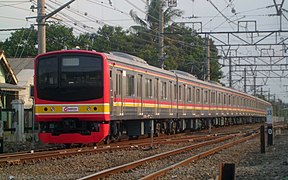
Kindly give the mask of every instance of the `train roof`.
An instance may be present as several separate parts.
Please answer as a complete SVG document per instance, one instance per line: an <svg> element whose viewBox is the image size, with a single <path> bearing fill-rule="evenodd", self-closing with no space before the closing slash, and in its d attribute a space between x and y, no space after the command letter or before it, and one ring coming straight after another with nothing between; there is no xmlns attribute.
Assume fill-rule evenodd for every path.
<svg viewBox="0 0 288 180"><path fill-rule="evenodd" d="M199 84L209 86L213 88L213 87L223 91L229 91L246 96L250 97L251 98L255 98L265 103L270 104L269 102L243 92L227 87L225 87L218 83L217 82L205 81L198 79L193 75L189 73L178 70L171 70L171 71L163 69L150 65L144 60L138 57L125 53L113 51L108 53L98 52L94 51L80 50L62 50L60 51L54 51L39 55L36 57L40 56L57 53L73 52L90 53L98 53L106 55L109 60L111 60L122 63L127 64L132 66L136 66L140 68L144 68L158 73L180 78L185 80L192 81Z"/></svg>
<svg viewBox="0 0 288 180"><path fill-rule="evenodd" d="M164 74L177 77L181 79L189 81L193 81L195 83L212 87L211 89L215 88L224 91L228 91L252 98L255 98L263 102L270 103L254 96L248 94L235 89L223 86L219 83L214 81L208 80L210 81L204 81L199 79L190 73L178 70L167 70L163 69L150 65L144 60L138 57L128 54L120 52L111 52L109 53L104 53L108 58L108 59L126 64L133 65L131 66L136 66L154 71L158 73Z"/></svg>

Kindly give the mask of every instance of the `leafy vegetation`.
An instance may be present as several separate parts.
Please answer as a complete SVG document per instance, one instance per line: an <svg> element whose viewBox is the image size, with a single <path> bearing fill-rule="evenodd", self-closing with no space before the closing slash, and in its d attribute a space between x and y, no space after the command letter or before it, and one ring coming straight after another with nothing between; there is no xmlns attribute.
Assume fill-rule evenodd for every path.
<svg viewBox="0 0 288 180"><path fill-rule="evenodd" d="M163 10L164 18L164 61L165 69L176 69L188 72L196 76L201 79L205 79L206 74L207 54L207 40L194 33L192 29L173 22L174 18L183 15L182 11L164 6L159 0L152 0L147 8L146 16L145 20L139 18L135 12L131 11L130 14L137 25L131 26L129 30L125 30L120 27L104 26L96 31L98 32L81 34L76 37L73 34L73 29L62 25L52 24L47 25L46 46L46 52L67 48L70 49L78 45L81 49L91 49L102 52L119 51L131 54L137 56L146 60L149 64L160 67L158 42L159 40L159 10ZM0 43L0 49L4 50L7 57L35 57L37 54L37 31L31 28L16 31L4 42ZM218 81L222 75L217 57L217 50L210 38L211 46L210 60L211 70L211 80Z"/></svg>

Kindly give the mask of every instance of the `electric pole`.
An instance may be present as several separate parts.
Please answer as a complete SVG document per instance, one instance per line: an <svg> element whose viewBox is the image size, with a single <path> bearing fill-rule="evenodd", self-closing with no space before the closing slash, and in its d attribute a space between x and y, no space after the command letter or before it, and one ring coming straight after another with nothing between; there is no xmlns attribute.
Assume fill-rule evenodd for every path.
<svg viewBox="0 0 288 180"><path fill-rule="evenodd" d="M162 6L163 8L162 0L160 0L159 5L159 59L161 64L161 68L164 69L164 36L163 38L164 30L164 18L163 11Z"/></svg>
<svg viewBox="0 0 288 180"><path fill-rule="evenodd" d="M211 58L210 53L210 43L209 36L207 36L207 79L209 82L210 78L210 56Z"/></svg>
<svg viewBox="0 0 288 180"><path fill-rule="evenodd" d="M36 19L38 27L38 54L41 54L46 52L46 33L45 20L46 22L45 15L45 0L37 0L37 19Z"/></svg>
<svg viewBox="0 0 288 180"><path fill-rule="evenodd" d="M230 54L229 59L228 57L229 63L229 87L232 88L232 61L230 57L231 56L231 52L229 52Z"/></svg>
<svg viewBox="0 0 288 180"><path fill-rule="evenodd" d="M76 0L71 0L57 9L50 13L46 15L45 6L45 0L37 0L37 19L36 19L38 27L38 54L41 54L46 52L46 28L45 24L47 19L51 17L63 9L70 4Z"/></svg>
<svg viewBox="0 0 288 180"><path fill-rule="evenodd" d="M244 92L247 93L247 89L246 76L246 68L244 68Z"/></svg>

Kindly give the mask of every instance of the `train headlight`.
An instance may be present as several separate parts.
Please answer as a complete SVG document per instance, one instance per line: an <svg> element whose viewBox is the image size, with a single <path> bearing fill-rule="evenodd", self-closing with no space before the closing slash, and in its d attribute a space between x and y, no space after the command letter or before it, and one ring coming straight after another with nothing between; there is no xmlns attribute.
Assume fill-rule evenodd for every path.
<svg viewBox="0 0 288 180"><path fill-rule="evenodd" d="M91 111L91 107L89 105L87 108L87 111Z"/></svg>

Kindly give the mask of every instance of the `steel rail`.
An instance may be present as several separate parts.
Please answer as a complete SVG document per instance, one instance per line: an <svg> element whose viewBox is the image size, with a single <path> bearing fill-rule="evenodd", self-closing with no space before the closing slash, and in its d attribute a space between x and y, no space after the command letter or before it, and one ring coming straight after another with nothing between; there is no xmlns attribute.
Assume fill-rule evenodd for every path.
<svg viewBox="0 0 288 180"><path fill-rule="evenodd" d="M118 145L116 144L112 146L103 146L99 148L81 148L67 149L52 151L37 152L33 153L9 154L5 157L6 156L1 156L0 159L0 167L5 164L12 165L17 165L25 163L34 162L32 163L42 160L56 159L61 157L72 156L78 154L85 154L98 153L108 151L113 151L129 149L150 146L151 144L149 141L140 143L136 141L133 143L122 145ZM214 139L218 137L217 136L207 135L205 136L189 136L177 138L167 139L169 140L159 139L159 141L154 141L154 145L157 146L161 144L172 144L179 143L192 142L196 142Z"/></svg>
<svg viewBox="0 0 288 180"><path fill-rule="evenodd" d="M181 161L172 165L155 172L140 179L143 180L154 179L161 176L165 175L167 172L177 168L188 164L194 161L196 161L203 158L216 153L222 150L233 146L241 143L256 136L257 134L253 134L249 136L248 136L236 141L231 142L215 148L209 150L205 152L203 152L187 159Z"/></svg>
<svg viewBox="0 0 288 180"><path fill-rule="evenodd" d="M102 178L109 176L109 175L118 173L123 171L132 169L137 167L145 163L153 161L170 156L181 153L182 152L187 151L204 146L217 143L223 141L230 139L236 135L228 135L230 136L221 137L215 140L211 140L206 142L203 142L196 144L184 147L174 150L155 155L142 159L132 162L128 163L118 166L103 170L99 172L83 177L77 180L90 180Z"/></svg>

